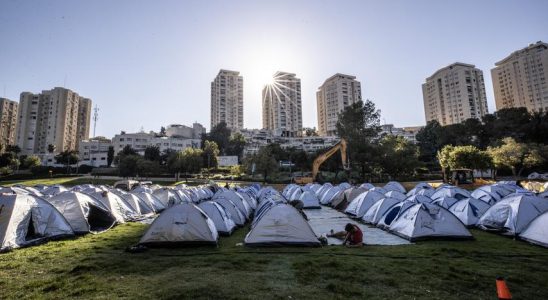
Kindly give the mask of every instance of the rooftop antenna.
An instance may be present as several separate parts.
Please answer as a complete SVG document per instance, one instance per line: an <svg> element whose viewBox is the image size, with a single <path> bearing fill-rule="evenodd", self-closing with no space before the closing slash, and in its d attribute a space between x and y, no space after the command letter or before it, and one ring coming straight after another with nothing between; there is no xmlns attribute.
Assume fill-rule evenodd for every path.
<svg viewBox="0 0 548 300"><path fill-rule="evenodd" d="M95 107L93 110L94 111L93 116L94 125L93 132L93 136L96 137L96 128L97 122L99 118L99 113L98 115L99 109L96 104Z"/></svg>

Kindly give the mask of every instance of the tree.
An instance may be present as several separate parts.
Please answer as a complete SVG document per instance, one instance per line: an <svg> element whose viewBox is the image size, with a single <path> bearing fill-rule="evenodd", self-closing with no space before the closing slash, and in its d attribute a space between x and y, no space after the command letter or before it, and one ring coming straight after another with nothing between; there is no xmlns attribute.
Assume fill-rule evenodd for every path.
<svg viewBox="0 0 548 300"><path fill-rule="evenodd" d="M233 155L238 156L241 160L246 143L245 137L244 137L241 133L237 132L231 135L226 153L228 155Z"/></svg>
<svg viewBox="0 0 548 300"><path fill-rule="evenodd" d="M231 130L227 126L226 122L221 122L214 126L209 133L202 136L202 146L203 148L206 140L212 141L216 143L221 154L222 155L226 155L229 145L231 134Z"/></svg>
<svg viewBox="0 0 548 300"><path fill-rule="evenodd" d="M182 152L182 159L181 170L187 173L199 173L203 165L203 150L189 147Z"/></svg>
<svg viewBox="0 0 548 300"><path fill-rule="evenodd" d="M126 145L120 152L119 154L124 155L138 155L137 151L130 146L131 145Z"/></svg>
<svg viewBox="0 0 548 300"><path fill-rule="evenodd" d="M181 151L174 151L169 153L167 158L166 163L168 170L176 175L176 181L179 181L180 173L182 171L183 159L183 152Z"/></svg>
<svg viewBox="0 0 548 300"><path fill-rule="evenodd" d="M48 144L47 149L48 153L50 153L50 154L55 152L56 148L56 146L52 144Z"/></svg>
<svg viewBox="0 0 548 300"><path fill-rule="evenodd" d="M409 176L414 174L415 169L421 166L418 159L419 155L419 151L417 146L411 143L401 136L385 135L379 142L377 153L379 154L376 159L377 163L377 168L383 172L389 174L392 178L396 178L399 176Z"/></svg>
<svg viewBox="0 0 548 300"><path fill-rule="evenodd" d="M114 155L115 153L113 145L108 147L107 158L107 163L108 167L111 167L112 163L114 159Z"/></svg>
<svg viewBox="0 0 548 300"><path fill-rule="evenodd" d="M314 136L318 136L318 134L316 129L315 127L313 128L303 128L303 130L305 134L305 136L309 137Z"/></svg>
<svg viewBox="0 0 548 300"><path fill-rule="evenodd" d="M502 144L497 147L488 147L488 152L492 157L495 167L506 167L510 168L514 177L516 178L521 175L522 171L526 168L530 168L541 164L544 162L544 158L541 152L544 147L534 144L518 143L514 138L508 137L502 140Z"/></svg>
<svg viewBox="0 0 548 300"><path fill-rule="evenodd" d="M39 157L35 155L31 155L27 157L24 160L23 164L24 164L26 168L31 169L37 167L41 165L41 161Z"/></svg>
<svg viewBox="0 0 548 300"><path fill-rule="evenodd" d="M214 141L210 141L206 140L204 143L203 150L204 166L205 164L209 170L212 167L217 167L218 164L217 157L219 154L219 150L217 145Z"/></svg>
<svg viewBox="0 0 548 300"><path fill-rule="evenodd" d="M160 131L159 135L163 137L166 136L166 128L163 126L162 125Z"/></svg>
<svg viewBox="0 0 548 300"><path fill-rule="evenodd" d="M138 173L138 164L141 159L142 161L142 158L138 155L121 155L117 164L118 166L119 173L121 177L135 177Z"/></svg>
<svg viewBox="0 0 548 300"><path fill-rule="evenodd" d="M157 174L159 171L159 166L157 161L153 161L145 159L146 158L139 157L139 158L136 163L137 164L136 169L138 175L142 177L149 177L150 175Z"/></svg>
<svg viewBox="0 0 548 300"><path fill-rule="evenodd" d="M255 172L263 174L263 179L266 183L268 175L273 173L278 170L278 162L274 157L272 153L272 147L265 146L259 149L258 154L252 155L248 161L248 166L250 169L253 168L253 164L255 167Z"/></svg>
<svg viewBox="0 0 548 300"><path fill-rule="evenodd" d="M154 145L150 145L146 147L144 153L144 159L151 161L158 161L159 163L161 155L159 146Z"/></svg>
<svg viewBox="0 0 548 300"><path fill-rule="evenodd" d="M5 152L11 152L15 154L17 157L20 152L21 152L21 148L17 145L10 145L6 146Z"/></svg>
<svg viewBox="0 0 548 300"><path fill-rule="evenodd" d="M338 121L336 125L338 136L347 140L348 148L348 155L351 162L361 170L361 174L364 179L367 172L372 170L372 162L374 158L373 144L378 138L380 130L380 111L376 109L374 103L369 100L365 102L359 101L348 106L338 115Z"/></svg>
<svg viewBox="0 0 548 300"><path fill-rule="evenodd" d="M61 164L69 165L76 164L78 161L78 152L73 150L68 150L61 152L57 155L54 157L56 161L56 163Z"/></svg>

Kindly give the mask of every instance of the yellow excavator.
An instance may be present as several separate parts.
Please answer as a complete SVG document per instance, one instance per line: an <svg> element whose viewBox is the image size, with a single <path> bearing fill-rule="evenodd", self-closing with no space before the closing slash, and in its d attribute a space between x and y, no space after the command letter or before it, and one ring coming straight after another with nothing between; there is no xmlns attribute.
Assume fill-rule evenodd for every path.
<svg viewBox="0 0 548 300"><path fill-rule="evenodd" d="M313 162L312 175L311 177L298 177L294 179L295 183L300 184L305 184L314 182L316 179L317 174L318 176L320 166L329 158L338 151L340 150L343 167L345 170L349 169L349 164L347 158L347 143L345 139L341 139L339 142L325 152L318 156Z"/></svg>

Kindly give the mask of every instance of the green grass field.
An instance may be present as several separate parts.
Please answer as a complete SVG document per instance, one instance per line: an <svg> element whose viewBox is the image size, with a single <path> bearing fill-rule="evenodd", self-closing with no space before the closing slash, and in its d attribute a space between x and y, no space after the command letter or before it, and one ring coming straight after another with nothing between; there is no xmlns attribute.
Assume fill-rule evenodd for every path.
<svg viewBox="0 0 548 300"><path fill-rule="evenodd" d="M505 276L515 299L547 299L548 265L548 250L496 235L474 230L475 241L433 241L401 246L370 246L359 249L348 249L338 246L318 248L250 248L236 245L243 241L247 228L239 229L233 236L222 238L218 247L151 249L143 253L130 254L124 251L126 247L135 244L148 225L129 223L117 227L103 234L83 236L72 240L54 241L42 245L0 254L0 299L33 298L60 299L78 297L82 298L177 299L183 298L238 299L301 299L305 298L328 299L366 298L371 299L496 299L495 277Z"/></svg>
<svg viewBox="0 0 548 300"><path fill-rule="evenodd" d="M349 249L339 246L316 248L250 248L236 245L242 242L249 228L241 228L230 237L221 238L219 247L151 249L143 253L130 254L124 251L126 247L136 244L148 225L128 222L100 235L88 235L69 240L51 241L45 244L0 254L0 299L38 298L55 299L77 298L178 299L302 299L306 298L325 299L346 299L350 298L375 299L496 299L495 280L497 276L504 276L515 299L548 299L548 249L477 230L472 230L476 241L428 241L399 246L369 246L358 249ZM28 185L40 183L72 185L82 183L79 178L41 180L21 182Z"/></svg>

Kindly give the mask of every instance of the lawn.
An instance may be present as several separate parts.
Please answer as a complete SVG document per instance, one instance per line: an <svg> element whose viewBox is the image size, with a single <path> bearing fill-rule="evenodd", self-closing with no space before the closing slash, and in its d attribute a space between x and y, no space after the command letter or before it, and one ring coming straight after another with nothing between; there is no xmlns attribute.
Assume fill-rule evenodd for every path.
<svg viewBox="0 0 548 300"><path fill-rule="evenodd" d="M143 253L126 253L125 247L135 244L146 229L147 225L129 222L102 234L83 236L72 240L54 241L42 245L0 254L0 298L40 298L59 299L76 297L87 298L136 298L153 299L157 298L264 299L301 299L305 298L328 299L366 298L371 299L492 299L496 298L495 279L498 275L506 277L511 291L516 299L547 299L548 266L548 250L508 238L474 230L475 241L433 241L401 246L370 246L359 249L348 249L338 246L318 248L248 248L240 245L248 229L243 227L230 237L222 238L218 248L207 247L191 248L151 249Z"/></svg>

